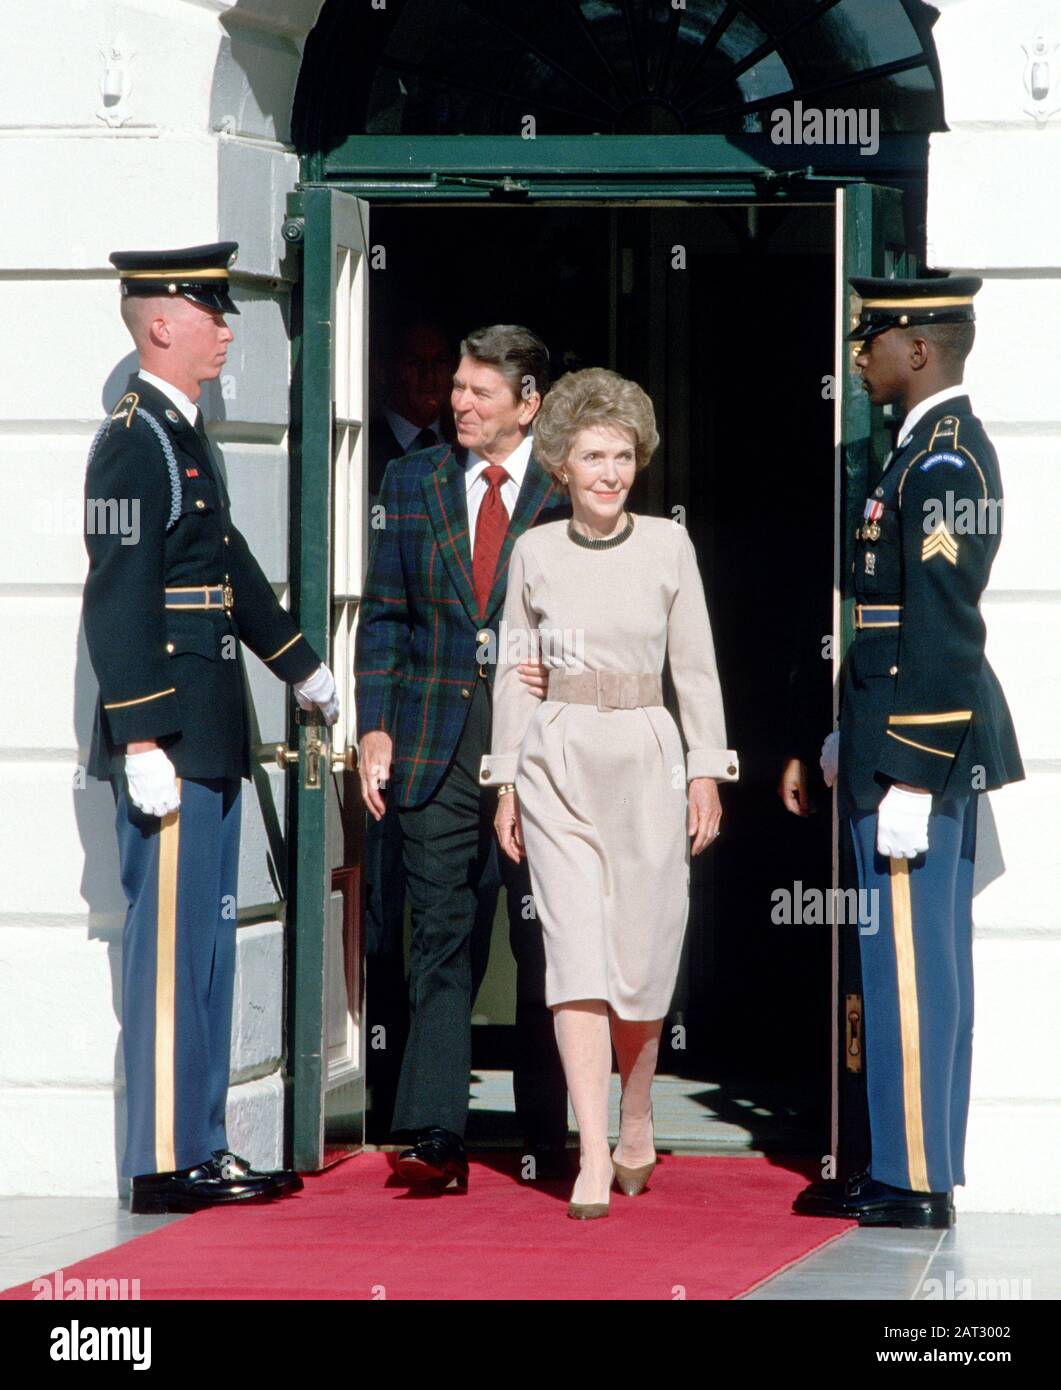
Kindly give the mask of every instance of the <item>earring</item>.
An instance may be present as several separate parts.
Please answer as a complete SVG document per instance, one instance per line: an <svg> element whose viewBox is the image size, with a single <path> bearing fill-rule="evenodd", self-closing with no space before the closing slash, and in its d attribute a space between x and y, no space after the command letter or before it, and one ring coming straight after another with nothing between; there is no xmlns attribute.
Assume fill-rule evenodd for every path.
<svg viewBox="0 0 1061 1390"><path fill-rule="evenodd" d="M566 473L560 475L560 479L563 484L568 485L568 478Z"/></svg>

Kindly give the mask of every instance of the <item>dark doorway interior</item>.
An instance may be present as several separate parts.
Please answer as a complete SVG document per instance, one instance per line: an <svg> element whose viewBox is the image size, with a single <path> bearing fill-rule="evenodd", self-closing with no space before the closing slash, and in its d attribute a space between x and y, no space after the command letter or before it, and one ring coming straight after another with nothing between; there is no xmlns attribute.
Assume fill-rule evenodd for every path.
<svg viewBox="0 0 1061 1390"><path fill-rule="evenodd" d="M822 787L816 815L802 821L785 813L775 791L783 757L802 753L817 779L817 749L831 725L831 669L821 646L832 625L833 543L833 404L824 379L833 371L834 258L832 209L828 206L431 208L372 207L371 241L386 250L386 265L371 278L371 335L378 345L397 321L415 312L441 322L455 345L468 330L489 322L526 322L550 343L555 372L605 364L639 380L656 404L663 444L630 498L632 511L681 516L696 544L715 633L731 745L741 755L741 782L723 789L724 827L718 846L694 861L686 958L661 1051L660 1072L704 1083L689 1090L706 1117L742 1126L760 1148L819 1151L828 1134L830 1039L830 935L828 926L775 925L776 892L829 888L831 857L830 802ZM508 948L500 908L491 971L481 996L472 1052L476 1068L505 1068L509 1055L503 960ZM476 1112L468 1135L505 1137L507 1118Z"/></svg>

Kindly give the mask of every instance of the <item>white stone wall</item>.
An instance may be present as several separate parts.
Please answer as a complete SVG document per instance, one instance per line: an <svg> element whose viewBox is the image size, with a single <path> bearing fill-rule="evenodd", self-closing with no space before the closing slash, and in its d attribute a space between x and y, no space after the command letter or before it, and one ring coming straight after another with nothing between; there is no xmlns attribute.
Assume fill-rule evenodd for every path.
<svg viewBox="0 0 1061 1390"><path fill-rule="evenodd" d="M0 863L0 1193L113 1194L123 1118L118 1018L121 916L110 790L77 777L87 751L95 687L80 628L80 591L86 567L79 515L86 449L103 412L117 399L134 358L118 314L116 280L106 257L116 247L174 246L230 238L241 242L235 296L243 310L225 377L203 402L225 459L236 516L281 596L286 584L289 269L279 233L286 194L298 177L288 124L303 43L321 0L232 3L216 0L8 0L4 8L5 78L0 87L0 185L7 195L0 244L0 360L5 388L0 401L0 509L9 522L0 556L0 622L6 641L0 672ZM258 1163L275 1166L282 1156L282 943L259 809L249 787L244 796L237 990L233 1034L230 1142ZM285 689L247 654L263 739L277 741L285 731Z"/></svg>
<svg viewBox="0 0 1061 1390"><path fill-rule="evenodd" d="M1061 4L1054 0L951 0L935 27L950 132L931 137L927 258L932 266L982 275L986 283L977 301L978 337L967 375L972 399L999 452L1006 495L1004 540L983 606L989 630L989 654L1011 704L1028 780L989 797L1004 872L981 890L975 901L976 1012L973 1089L967 1157L968 1185L956 1195L962 1209L1061 1212L1061 1035L1056 1004L1061 991L1061 727L1056 716L1061 677L1061 553L1054 518L1061 505L1061 356L1056 345L1061 289L1061 46L1051 56L1052 94L1038 109L1025 87L1026 46L1041 29L1050 44L1061 44ZM988 869L996 854L989 816L981 834L981 856Z"/></svg>

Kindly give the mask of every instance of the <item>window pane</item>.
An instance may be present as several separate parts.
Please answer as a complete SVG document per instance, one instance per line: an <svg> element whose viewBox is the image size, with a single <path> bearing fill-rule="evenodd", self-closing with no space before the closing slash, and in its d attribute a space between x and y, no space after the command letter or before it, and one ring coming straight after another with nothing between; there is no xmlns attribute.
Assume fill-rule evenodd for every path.
<svg viewBox="0 0 1061 1390"><path fill-rule="evenodd" d="M367 57L382 22L352 10L346 33L370 67L367 104L361 109L366 83L347 99L332 94L336 112L357 110L356 126L375 134L522 134L526 117L534 117L536 134L749 132L761 128L762 116L744 109L757 103L805 97L864 73L856 87L837 86L837 101L880 104L883 130L942 129L942 111L928 68L887 81L872 79L873 68L922 54L920 41L901 0L843 0L813 20L821 0L688 0L684 9L675 9L670 0L537 0L534 6L494 0L388 0L396 15L378 58ZM805 19L811 22L787 39L785 33ZM744 71L738 69L754 52L761 55ZM835 104L825 92L817 104Z"/></svg>

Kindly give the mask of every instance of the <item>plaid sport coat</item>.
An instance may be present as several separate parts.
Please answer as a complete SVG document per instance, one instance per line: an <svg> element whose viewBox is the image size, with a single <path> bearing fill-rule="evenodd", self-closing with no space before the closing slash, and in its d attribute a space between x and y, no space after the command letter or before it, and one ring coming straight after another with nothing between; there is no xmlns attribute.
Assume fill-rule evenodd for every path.
<svg viewBox="0 0 1061 1390"><path fill-rule="evenodd" d="M379 490L385 524L374 533L364 594L359 612L354 665L358 739L374 729L389 732L395 749L389 793L403 809L421 805L435 793L452 759L467 717L473 683L479 676L477 633L487 628L496 636L506 589L509 556L516 537L531 527L571 516L569 498L531 454L499 559L485 614L479 612L474 593L463 452L445 443L389 462ZM492 688L496 665L487 662L483 669Z"/></svg>

